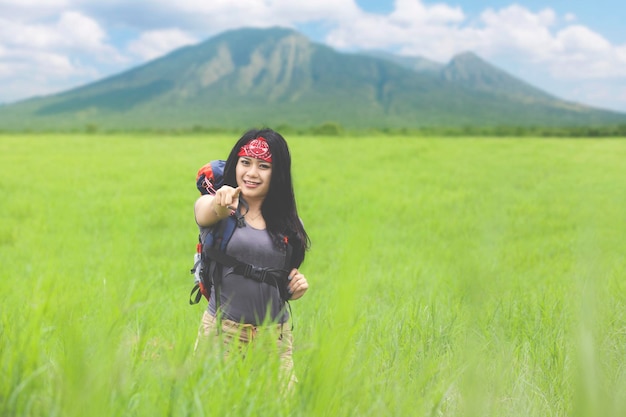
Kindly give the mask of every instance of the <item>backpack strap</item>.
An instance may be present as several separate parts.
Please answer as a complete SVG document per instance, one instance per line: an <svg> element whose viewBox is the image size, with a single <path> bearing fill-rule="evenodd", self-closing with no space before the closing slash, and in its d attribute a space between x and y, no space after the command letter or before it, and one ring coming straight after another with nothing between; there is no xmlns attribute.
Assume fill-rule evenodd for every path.
<svg viewBox="0 0 626 417"><path fill-rule="evenodd" d="M260 267L243 262L234 257L227 254L219 249L214 247L205 249L205 253L212 260L221 266L232 267L235 273L258 282L262 282L274 286L280 291L281 297L285 301L285 291L287 283L287 279L289 271L277 268Z"/></svg>
<svg viewBox="0 0 626 417"><path fill-rule="evenodd" d="M191 305L198 304L202 296L205 296L208 302L210 295L210 287L208 291L202 278L202 239L200 234L199 236L199 242L196 246L196 252L194 255L194 264L190 271L191 274L194 274L194 285L190 293L189 304Z"/></svg>
<svg viewBox="0 0 626 417"><path fill-rule="evenodd" d="M212 245L207 245L203 247L203 258L216 262L210 262L209 278L213 285L215 292L216 312L216 316L218 323L218 333L221 328L221 298L222 276L223 267L220 263L215 261L215 258L210 254L216 252L220 252L225 249L237 225L237 220L232 216L229 217L221 221L218 226Z"/></svg>
<svg viewBox="0 0 626 417"><path fill-rule="evenodd" d="M285 255L284 268L287 272L287 280L289 274L291 270L292 263L291 262L293 250L293 246L289 242L288 235L283 235L283 241L285 245ZM279 287L279 291L284 291L284 298L283 296L283 292L281 292L281 296L285 303L288 309L289 313L289 317L291 317L291 332L294 328L294 323L292 310L289 301L291 295L288 290L288 280L284 286L282 290Z"/></svg>
<svg viewBox="0 0 626 417"><path fill-rule="evenodd" d="M215 284L216 276L221 285L221 274L215 274L215 265L209 263L210 257L205 254L206 248L218 248L224 251L236 227L242 227L245 223L242 213L238 210L235 213L211 227L204 229L199 235L199 242L197 245L197 251L194 257L194 265L190 272L195 275L194 285L190 293L189 304L191 305L198 304L203 295L209 301L211 292L211 288L215 286L216 292L221 291ZM214 163L220 164L222 170L224 161L214 161L202 168L211 167L214 169ZM248 210L248 205L240 196L239 206ZM221 300L216 296L217 301Z"/></svg>

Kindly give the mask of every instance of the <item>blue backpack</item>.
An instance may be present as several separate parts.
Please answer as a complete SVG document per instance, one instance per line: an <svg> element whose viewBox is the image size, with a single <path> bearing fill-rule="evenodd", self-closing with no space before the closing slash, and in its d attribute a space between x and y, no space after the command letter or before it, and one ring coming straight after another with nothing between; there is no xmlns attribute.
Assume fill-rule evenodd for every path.
<svg viewBox="0 0 626 417"><path fill-rule="evenodd" d="M219 309L222 271L223 266L233 267L235 273L258 282L263 282L275 286L278 290L282 300L286 302L290 297L287 287L291 261L292 247L289 243L287 237L282 238L285 245L285 260L283 269L262 267L252 265L226 254L226 247L236 228L245 226L243 215L238 208L228 217L199 235L194 256L194 265L190 272L194 275L194 285L191 291L189 304L198 304L203 295L209 301L212 286L215 290L217 306ZM215 160L201 167L196 178L196 186L202 195L208 194L213 195L223 185L225 160ZM247 210L247 205L244 200L240 199L239 206Z"/></svg>

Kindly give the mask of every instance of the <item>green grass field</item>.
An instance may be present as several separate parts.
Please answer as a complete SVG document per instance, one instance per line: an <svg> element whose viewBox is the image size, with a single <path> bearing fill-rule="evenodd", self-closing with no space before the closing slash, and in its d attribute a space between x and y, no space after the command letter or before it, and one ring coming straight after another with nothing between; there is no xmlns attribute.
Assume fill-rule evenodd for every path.
<svg viewBox="0 0 626 417"><path fill-rule="evenodd" d="M236 136L2 135L0 143L0 416L550 416L602 417L626 415L626 140L367 137L289 137L298 206L313 243L302 270L312 286L304 298L293 303L296 372L300 383L291 395L283 394L276 377L276 360L257 349L242 360L223 361L220 355L194 356L193 346L204 305L188 306L192 276L188 274L198 233L193 220L196 169L210 160L226 156Z"/></svg>

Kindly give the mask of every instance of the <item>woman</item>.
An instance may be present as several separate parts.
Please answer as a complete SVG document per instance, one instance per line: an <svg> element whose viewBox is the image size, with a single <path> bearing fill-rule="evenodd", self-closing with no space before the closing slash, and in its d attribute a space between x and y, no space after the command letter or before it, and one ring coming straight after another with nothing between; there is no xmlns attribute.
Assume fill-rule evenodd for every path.
<svg viewBox="0 0 626 417"><path fill-rule="evenodd" d="M291 353L292 339L290 326L284 325L290 317L286 307L285 298L296 300L302 297L308 289L307 279L298 269L303 261L310 241L297 212L291 177L291 158L286 141L280 134L270 129L247 131L231 150L224 169L224 184L213 196L209 194L201 196L195 203L195 219L203 234L209 228L214 228L230 216L237 214L245 220L235 230L226 248L226 253L240 261L260 268L285 269L285 288L281 291L279 285L260 280L252 279L237 268L225 266L221 268L220 286L213 285L209 305L203 316L198 339L221 333L226 344L238 339L244 346L253 340L258 331L276 330L282 369L291 375L293 366Z"/></svg>

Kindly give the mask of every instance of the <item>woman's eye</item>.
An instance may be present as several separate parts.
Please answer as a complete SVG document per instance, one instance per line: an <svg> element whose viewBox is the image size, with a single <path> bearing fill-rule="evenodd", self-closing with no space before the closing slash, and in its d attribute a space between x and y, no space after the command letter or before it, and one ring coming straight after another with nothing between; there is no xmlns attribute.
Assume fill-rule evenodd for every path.
<svg viewBox="0 0 626 417"><path fill-rule="evenodd" d="M263 169L270 169L271 167L270 165L266 164L262 164L259 166Z"/></svg>

